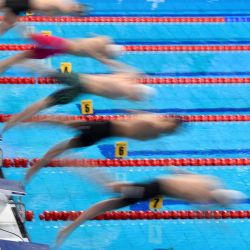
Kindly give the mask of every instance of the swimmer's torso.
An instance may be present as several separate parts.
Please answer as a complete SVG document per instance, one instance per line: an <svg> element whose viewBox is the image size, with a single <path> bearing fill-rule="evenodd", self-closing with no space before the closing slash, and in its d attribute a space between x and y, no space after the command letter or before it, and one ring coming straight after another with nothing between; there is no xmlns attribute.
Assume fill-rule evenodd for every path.
<svg viewBox="0 0 250 250"><path fill-rule="evenodd" d="M165 182L174 197L177 193L178 194L180 199L184 197L188 198L191 201L203 202L207 202L209 197L210 197L210 190L211 190L218 187L219 185L218 180L209 176L199 176L191 174L178 174L171 177L171 176L168 177L166 182L162 178L161 184L164 189ZM196 192L193 191L196 190Z"/></svg>
<svg viewBox="0 0 250 250"><path fill-rule="evenodd" d="M89 38L79 39L72 39L70 40L71 44L71 54L78 56L88 56L92 57L95 53L105 54L106 46L109 42L110 44L110 39L107 37L102 36L98 36L98 37Z"/></svg>
<svg viewBox="0 0 250 250"><path fill-rule="evenodd" d="M135 80L134 76L129 77L129 75L120 74L98 75L89 75L85 74L80 76L81 78L81 82L85 82L92 93L98 95L110 98L120 98L130 96L132 89L129 87L135 84Z"/></svg>
<svg viewBox="0 0 250 250"><path fill-rule="evenodd" d="M32 9L36 10L46 11L50 11L54 9L56 10L58 6L61 6L63 1L64 5L66 5L70 4L74 1L68 0L29 0L31 5Z"/></svg>
<svg viewBox="0 0 250 250"><path fill-rule="evenodd" d="M119 123L124 127L124 131L126 131L126 135L127 137L139 140L146 140L153 139L158 137L162 134L161 133L157 127L156 125L156 121L151 117L147 117L147 115L143 116L139 116L141 117L136 116L135 119L132 118L127 121L121 121L117 122Z"/></svg>

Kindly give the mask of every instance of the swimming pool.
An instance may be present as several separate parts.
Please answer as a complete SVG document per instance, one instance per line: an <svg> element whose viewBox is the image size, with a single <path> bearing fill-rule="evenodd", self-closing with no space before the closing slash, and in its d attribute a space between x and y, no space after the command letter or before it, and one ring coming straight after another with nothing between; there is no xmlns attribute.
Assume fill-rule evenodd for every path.
<svg viewBox="0 0 250 250"><path fill-rule="evenodd" d="M137 44L174 44L179 45L202 44L250 44L248 13L250 5L247 1L224 1L194 0L188 6L184 0L152 1L137 0L135 4L132 0L117 1L109 0L102 2L87 0L94 9L93 15L125 16L132 15L142 16L146 15L161 16L225 16L225 22L193 23L188 22L152 23L135 22L129 23L73 23L51 23L37 22L29 23L37 31L50 30L53 34L69 38L91 35L93 33L112 36L116 42L124 45ZM73 233L62 248L66 250L94 249L123 250L140 248L145 250L214 249L228 250L237 249L245 250L250 249L249 231L250 227L250 219L200 220L180 220L158 220L92 221L83 225ZM89 95L83 96L71 104L60 107L52 108L43 113L80 115L79 106L81 99L92 99L96 115L122 114L125 109L134 108L152 111L163 114L207 115L212 114L249 114L249 102L250 84L191 84L152 85L158 92L155 99L135 104L127 101L114 101ZM192 122L186 124L178 134L146 142L127 140L129 148L128 157L133 158L249 158L250 151L249 144L250 135L249 122ZM38 215L45 210L70 211L84 210L93 203L109 196L80 176L91 169L72 168L47 168L42 170L27 187L27 195L25 199L26 208L35 212L35 220L25 224L32 241L36 242L52 244L58 231L67 222L47 222L39 220ZM184 52L126 52L121 56L121 60L139 68L147 73L161 78L168 77L249 77L250 73L249 63L250 51L214 51L200 52L186 51ZM4 136L2 145L5 158L25 157L29 159L41 157L50 146L73 135L74 131L56 127L46 127L39 125L16 127ZM48 95L59 88L59 85L8 85L1 85L0 98L1 102L0 113L5 114L17 113L29 104ZM233 166L229 167L213 166L211 167L187 167L187 170L215 175L223 179L229 187L244 191L250 197L249 166ZM168 167L134 167L120 168L109 167L104 169L120 180L140 181L146 180L158 175L170 173ZM108 69L93 60L67 56L60 56L44 61L59 69L61 62L72 62L74 72L107 73ZM66 157L79 158L95 158L99 159L114 158L114 143L121 140L116 138L103 141L97 146L74 152ZM188 204L165 199L163 210L188 210L195 209ZM1 43L9 44L30 43L12 30L3 37ZM3 169L6 178L19 180L23 178L26 169ZM30 76L31 74L13 67L2 76ZM250 210L249 199L234 206L235 210ZM15 51L1 51L0 59L13 55ZM143 203L130 209L144 210L148 208L148 203ZM231 19L234 15L237 19Z"/></svg>

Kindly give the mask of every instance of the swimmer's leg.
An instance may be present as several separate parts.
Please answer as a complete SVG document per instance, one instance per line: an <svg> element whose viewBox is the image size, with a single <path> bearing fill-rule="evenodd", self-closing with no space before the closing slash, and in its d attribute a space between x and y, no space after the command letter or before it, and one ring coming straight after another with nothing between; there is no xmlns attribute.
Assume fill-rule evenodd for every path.
<svg viewBox="0 0 250 250"><path fill-rule="evenodd" d="M51 98L49 97L45 99L44 99L33 104L29 106L21 112L18 114L13 116L7 123L3 128L2 133L6 132L6 131L12 127L13 127L18 123L27 120L42 110L47 108L51 106Z"/></svg>
<svg viewBox="0 0 250 250"><path fill-rule="evenodd" d="M60 232L58 236L56 241L56 245L59 247L68 236L80 225L88 220L90 220L103 213L108 211L118 209L126 206L129 205L129 204L126 199L122 198L112 198L114 199L110 199L102 201L98 203L97 203L88 209L71 224L62 230Z"/></svg>
<svg viewBox="0 0 250 250"><path fill-rule="evenodd" d="M61 142L57 144L53 147L43 156L41 160L35 163L28 171L26 175L24 180L24 184L28 184L26 183L29 182L32 176L38 172L41 168L49 164L49 163L53 158L74 147L71 142L73 140L66 140L68 141Z"/></svg>
<svg viewBox="0 0 250 250"><path fill-rule="evenodd" d="M29 71L33 73L36 73L43 76L47 76L56 72L53 68L46 65L37 60L30 59L26 61L21 63L20 66L21 66L25 68Z"/></svg>
<svg viewBox="0 0 250 250"><path fill-rule="evenodd" d="M36 48L19 53L13 56L8 58L1 61L0 62L0 73L4 72L5 71L10 67L16 64L20 64L24 62L29 59L44 59L51 56L58 54L59 54L63 51L57 49L53 49L41 48L37 47L39 48Z"/></svg>
<svg viewBox="0 0 250 250"><path fill-rule="evenodd" d="M8 69L10 67L16 64L21 63L28 59L29 59L32 54L32 51L30 50L26 51L25 51L17 54L13 56L8 58L1 61L0 62L0 73L2 73Z"/></svg>
<svg viewBox="0 0 250 250"><path fill-rule="evenodd" d="M3 128L3 132L5 132L10 128L14 126L19 122L24 121L30 118L42 110L56 105L66 104L69 103L77 97L81 92L81 87L79 86L73 86L75 87L70 87L62 89L58 91L57 91L46 98L31 105L24 110L20 113L12 117Z"/></svg>

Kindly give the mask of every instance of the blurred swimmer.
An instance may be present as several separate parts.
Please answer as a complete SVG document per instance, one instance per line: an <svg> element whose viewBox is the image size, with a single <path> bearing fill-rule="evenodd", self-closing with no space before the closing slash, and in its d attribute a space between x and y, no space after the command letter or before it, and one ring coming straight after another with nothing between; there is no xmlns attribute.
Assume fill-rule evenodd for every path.
<svg viewBox="0 0 250 250"><path fill-rule="evenodd" d="M62 73L52 72L48 75L60 82L65 84L69 86L55 92L44 99L32 104L18 114L15 115L7 122L2 131L3 133L18 123L26 120L32 117L32 116L45 109L57 105L61 105L70 103L80 95L85 93L92 94L108 98L114 99L121 98L125 98L130 100L137 101L144 100L154 94L155 94L155 90L151 87L146 86L138 83L139 74L133 73L118 73L102 75L92 75L72 73Z"/></svg>
<svg viewBox="0 0 250 250"><path fill-rule="evenodd" d="M66 238L79 226L83 223L94 218L99 215L108 211L117 209L131 205L144 200L148 200L155 197L162 196L166 196L187 201L193 203L208 204L206 205L216 204L222 206L228 206L232 204L246 199L245 195L238 191L225 189L219 179L218 179L212 176L191 174L175 174L167 176L161 176L152 180L153 181L139 183L119 182L108 183L104 186L114 193L118 194L120 196L102 201L94 205L88 209L73 222L58 233L57 241L56 241L58 248Z"/></svg>
<svg viewBox="0 0 250 250"><path fill-rule="evenodd" d="M14 25L18 20L18 16L24 12L31 11L37 13L45 14L49 16L54 15L75 15L80 16L87 12L88 8L86 5L80 4L72 0L0 0L0 9L5 11L5 15L4 15L2 23L0 25L0 35L7 31L14 26Z"/></svg>
<svg viewBox="0 0 250 250"><path fill-rule="evenodd" d="M104 36L97 36L89 38L70 39L66 39L54 36L48 36L41 34L30 34L29 37L39 45L34 48L17 54L9 58L0 61L0 72L3 72L13 65L20 63L28 59L44 59L54 55L61 54L68 54L76 56L85 57L90 57L99 61L110 67L114 70L123 71L132 71L133 68L118 61L114 60L121 52L121 46L115 45L110 37Z"/></svg>
<svg viewBox="0 0 250 250"><path fill-rule="evenodd" d="M29 170L26 175L25 180L26 184L31 178L31 177L43 167L47 165L53 158L61 154L67 150L75 148L87 147L95 144L103 139L111 137L121 137L130 138L143 141L157 138L165 134L171 134L175 132L180 125L181 121L177 119L164 117L153 114L148 113L146 114L137 114L123 120L107 121L85 122L87 121L62 121L58 119L52 119L44 120L44 122L62 125L70 127L76 129L79 133L76 137L60 143L51 148L43 157L40 161L34 164Z"/></svg>

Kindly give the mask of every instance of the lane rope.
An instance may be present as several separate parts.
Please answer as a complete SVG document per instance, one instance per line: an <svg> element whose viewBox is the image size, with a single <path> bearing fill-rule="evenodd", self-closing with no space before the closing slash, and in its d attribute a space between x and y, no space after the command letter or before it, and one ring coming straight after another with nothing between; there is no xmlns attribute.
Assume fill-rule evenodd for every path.
<svg viewBox="0 0 250 250"><path fill-rule="evenodd" d="M163 219L167 220L180 219L243 219L250 218L250 210L231 210L223 211L219 210L205 211L201 211L190 210L186 211L156 211L158 212L150 211L117 211L107 212L94 218L93 220L158 220ZM46 221L56 221L60 220L65 221L74 220L81 215L85 211L78 211L80 212L72 211L45 211L39 215L39 219Z"/></svg>
<svg viewBox="0 0 250 250"><path fill-rule="evenodd" d="M143 167L166 166L178 166L182 167L195 166L231 166L250 166L250 158L170 158L148 159L70 159L64 158L66 159L55 159L50 162L46 167ZM36 158L32 159L22 158L3 158L3 167L8 168L25 168L30 167L41 159Z"/></svg>
<svg viewBox="0 0 250 250"><path fill-rule="evenodd" d="M157 45L126 45L122 46L122 50L125 52L179 52L199 52L206 51L204 52L213 51L221 52L226 51L250 51L250 45L159 45L155 44ZM3 51L20 51L29 50L33 48L38 47L36 45L28 44L27 45L23 44L22 45L18 44L0 44L0 50Z"/></svg>
<svg viewBox="0 0 250 250"><path fill-rule="evenodd" d="M180 119L184 122L249 122L250 120L250 115L182 115L178 116L174 115L158 115L161 117L171 118L176 118ZM28 120L29 122L32 121L41 121L41 120L53 118L54 119L59 119L62 121L76 120L89 121L107 121L127 119L133 119L133 115L91 115L87 116L81 115L37 115ZM11 114L0 114L0 123L8 121L12 116Z"/></svg>
<svg viewBox="0 0 250 250"><path fill-rule="evenodd" d="M223 17L217 16L219 17L146 17L148 16L142 17L114 17L100 16L78 17L73 17L67 16L68 17L59 16L61 17L40 16L25 16L19 18L19 21L24 22L53 22L51 23L58 22L63 23L67 22L94 23L187 23L185 22L192 23L224 23L228 21L234 21L233 17L229 18ZM244 22L246 20L243 18L236 20ZM2 20L2 17L0 17L0 20Z"/></svg>
<svg viewBox="0 0 250 250"><path fill-rule="evenodd" d="M250 82L250 77L237 77L225 78L227 77L222 78L202 77L179 78L163 78L152 77L148 78L141 78L139 79L139 83L146 84L164 84L168 85L185 84L191 85L198 84L196 85L218 84L249 84ZM37 77L39 78L31 77L0 77L0 84L35 84L37 83L41 85L44 84L61 84L55 80L55 79L47 77Z"/></svg>

